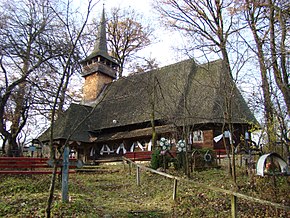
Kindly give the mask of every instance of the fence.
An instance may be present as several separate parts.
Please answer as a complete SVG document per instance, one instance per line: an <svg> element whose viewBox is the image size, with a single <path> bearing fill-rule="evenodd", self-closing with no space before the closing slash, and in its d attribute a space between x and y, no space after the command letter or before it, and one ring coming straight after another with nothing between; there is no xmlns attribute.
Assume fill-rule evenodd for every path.
<svg viewBox="0 0 290 218"><path fill-rule="evenodd" d="M256 198L243 194L229 190L226 190L221 188L209 186L208 185L199 183L188 179L175 176L162 172L152 169L136 163L133 161L125 157L123 157L123 161L129 163L129 169L131 174L131 164L135 165L136 167L136 178L137 184L139 187L141 183L140 170L141 169L172 179L173 179L173 200L176 200L178 181L182 181L193 184L194 186L203 188L211 190L215 192L223 193L229 195L231 199L231 217L236 218L237 216L237 199L239 198L253 202L262 204L272 206L278 209L284 209L282 210L290 211L290 207L276 203Z"/></svg>
<svg viewBox="0 0 290 218"><path fill-rule="evenodd" d="M0 174L6 174L21 175L25 174L27 175L38 174L51 174L53 170L53 161L48 158L44 158L24 157L0 157ZM83 162L77 159L69 159L70 164L69 168L72 169L68 172L72 173L76 173L77 172L73 169L77 168L82 167ZM62 166L63 160L59 160L58 159L57 164L59 168ZM61 172L60 170L55 173L60 174Z"/></svg>

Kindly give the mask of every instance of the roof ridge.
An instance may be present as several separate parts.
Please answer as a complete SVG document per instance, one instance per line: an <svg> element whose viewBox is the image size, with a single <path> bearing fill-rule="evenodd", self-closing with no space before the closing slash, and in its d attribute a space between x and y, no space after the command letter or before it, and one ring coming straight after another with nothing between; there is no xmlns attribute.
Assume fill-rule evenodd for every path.
<svg viewBox="0 0 290 218"><path fill-rule="evenodd" d="M213 61L201 64L197 64L194 60L195 59L190 58L190 59L183 60L172 64L155 69L143 72L138 73L134 73L127 75L129 76L123 77L122 77L107 84L108 85L115 84L120 82L123 80L129 80L133 78L134 77L140 77L140 76L156 73L154 72L159 71L162 72L167 70L165 69L169 69L175 66L181 65L185 63L190 63L190 62L195 64L197 68L198 67L203 67L203 66L212 64L217 63L222 61L222 59L218 59Z"/></svg>
<svg viewBox="0 0 290 218"><path fill-rule="evenodd" d="M193 58L188 58L190 59L187 59L174 63L154 69L142 72L134 73L134 72L129 74L127 77L123 77L121 78L126 78L135 76L144 74L152 72L159 70L163 70L168 68L172 68L170 67L178 65L188 62L190 62L190 61L196 64L198 66L196 67L201 67L205 65L213 64L217 62L221 62L223 60L220 58L215 60L200 64L196 62Z"/></svg>

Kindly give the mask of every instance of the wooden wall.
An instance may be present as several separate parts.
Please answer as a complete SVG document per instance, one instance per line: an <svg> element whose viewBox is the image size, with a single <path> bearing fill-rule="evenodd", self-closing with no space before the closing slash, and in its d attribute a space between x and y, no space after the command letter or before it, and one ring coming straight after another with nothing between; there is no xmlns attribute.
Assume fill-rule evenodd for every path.
<svg viewBox="0 0 290 218"><path fill-rule="evenodd" d="M84 102L87 102L95 100L99 94L102 89L103 89L104 85L109 83L112 82L112 78L101 73L93 73L95 74L88 75L85 79L85 81L83 89L83 98Z"/></svg>
<svg viewBox="0 0 290 218"><path fill-rule="evenodd" d="M195 148L208 148L212 149L214 148L213 139L213 130L203 130L203 142L193 142L192 146L193 150Z"/></svg>

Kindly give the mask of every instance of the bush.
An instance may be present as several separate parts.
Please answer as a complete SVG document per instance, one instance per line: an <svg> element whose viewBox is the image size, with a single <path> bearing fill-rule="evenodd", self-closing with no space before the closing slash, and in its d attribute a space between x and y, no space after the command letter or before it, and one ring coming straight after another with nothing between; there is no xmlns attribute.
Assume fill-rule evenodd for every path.
<svg viewBox="0 0 290 218"><path fill-rule="evenodd" d="M185 167L185 153L181 152L183 153L177 153L177 155L175 159L174 160L174 166L175 170L179 170Z"/></svg>
<svg viewBox="0 0 290 218"><path fill-rule="evenodd" d="M160 167L161 167L162 163L162 158L160 154L160 150L159 149L155 149L157 150L154 150L152 154L150 166L151 168L156 170L157 169Z"/></svg>
<svg viewBox="0 0 290 218"><path fill-rule="evenodd" d="M169 158L168 153L166 153L163 155L161 154L161 150L159 149L155 149L152 154L150 166L151 168L157 170L155 169L161 168L168 169L169 165L170 162L174 161L170 156Z"/></svg>

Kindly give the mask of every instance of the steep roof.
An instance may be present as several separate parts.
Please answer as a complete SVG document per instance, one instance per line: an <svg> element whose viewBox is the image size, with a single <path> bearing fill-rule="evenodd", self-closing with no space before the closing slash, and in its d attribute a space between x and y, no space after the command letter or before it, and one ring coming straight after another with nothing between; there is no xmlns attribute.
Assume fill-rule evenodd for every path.
<svg viewBox="0 0 290 218"><path fill-rule="evenodd" d="M100 96L97 103L91 107L82 105L72 104L62 117L55 122L55 128L54 139L64 139L68 137L77 124L81 122L90 112L92 112L87 120L75 131L70 140L90 142L89 131L100 132L111 129L110 133L116 138L118 131L123 131L122 127L127 126L138 125L142 128L140 124L150 122L153 110L154 112L155 120L175 126L217 123L221 124L224 122L225 104L229 102L224 100L229 98L232 103L232 123L246 124L250 122L257 123L255 118L249 109L245 101L228 73L223 70L223 65L221 60L214 61L206 64L198 65L192 60L188 60L147 72L133 75L116 80L108 85ZM39 140L49 139L48 130ZM120 134L129 134L125 132L120 132ZM105 140L105 136L99 139Z"/></svg>
<svg viewBox="0 0 290 218"><path fill-rule="evenodd" d="M232 123L241 123L256 122L255 118L250 111L246 103L231 78L223 69L221 60L216 61L201 65L196 65L193 60L187 60L166 67L148 72L132 75L118 80L111 83L105 91L104 98L97 106L95 111L92 116L93 123L92 130L99 130L107 128L116 127L147 122L150 120L154 106L155 120L162 120L168 123L173 123L177 125L188 124L215 123L224 123L225 104L224 99L231 92L233 97L230 98L233 104L232 113Z"/></svg>
<svg viewBox="0 0 290 218"><path fill-rule="evenodd" d="M90 121L91 120L87 119L83 122L82 122L86 116L88 116L92 109L91 107L72 103L68 109L55 121L53 138L56 140L65 139L70 138L71 141L76 141L89 142L89 135L90 125ZM50 137L50 128L48 128L38 139L44 142L45 141L49 141Z"/></svg>

